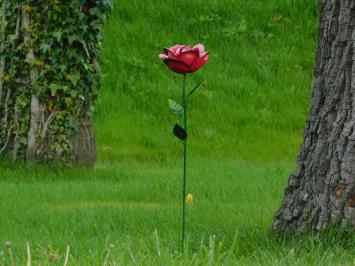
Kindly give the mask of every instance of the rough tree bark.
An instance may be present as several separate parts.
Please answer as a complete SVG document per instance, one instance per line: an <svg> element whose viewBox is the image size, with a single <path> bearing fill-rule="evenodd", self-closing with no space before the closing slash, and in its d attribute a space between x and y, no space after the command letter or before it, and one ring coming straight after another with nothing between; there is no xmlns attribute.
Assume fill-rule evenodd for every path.
<svg viewBox="0 0 355 266"><path fill-rule="evenodd" d="M324 0L320 17L319 36L310 112L304 135L304 141L297 160L297 170L290 175L284 198L280 208L276 214L271 228L278 231L287 230L302 232L310 229L319 231L327 228L331 225L344 226L350 226L355 224L355 76L355 0Z"/></svg>

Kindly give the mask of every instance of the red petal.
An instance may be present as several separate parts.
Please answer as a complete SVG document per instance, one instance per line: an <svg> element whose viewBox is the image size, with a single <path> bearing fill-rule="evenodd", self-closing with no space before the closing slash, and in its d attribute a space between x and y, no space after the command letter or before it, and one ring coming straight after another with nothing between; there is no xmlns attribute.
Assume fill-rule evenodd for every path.
<svg viewBox="0 0 355 266"><path fill-rule="evenodd" d="M195 72L206 64L208 60L208 54L207 52L204 56L197 58L193 64L191 66L191 73Z"/></svg>
<svg viewBox="0 0 355 266"><path fill-rule="evenodd" d="M176 45L172 46L171 48L168 48L172 51L173 51L174 54L178 54L179 51L184 47L186 46L184 45Z"/></svg>
<svg viewBox="0 0 355 266"><path fill-rule="evenodd" d="M199 56L202 57L205 53L204 46L202 44L198 44L194 46L193 49L194 50L200 51L199 52Z"/></svg>
<svg viewBox="0 0 355 266"><path fill-rule="evenodd" d="M164 54L160 54L159 57L161 60L165 60L168 59L168 56Z"/></svg>
<svg viewBox="0 0 355 266"><path fill-rule="evenodd" d="M184 45L175 45L169 48L165 48L163 49L164 53L168 55L170 57L174 57L180 53L181 49L182 49L186 46Z"/></svg>
<svg viewBox="0 0 355 266"><path fill-rule="evenodd" d="M164 62L169 68L171 70L177 73L181 74L185 74L190 72L190 68L189 65L188 65L183 62L176 60L172 58L167 58L169 59L164 60Z"/></svg>
<svg viewBox="0 0 355 266"><path fill-rule="evenodd" d="M193 64L198 57L198 55L199 55L197 51L195 51L189 50L191 51L184 52L175 57L175 59L181 61L190 66Z"/></svg>
<svg viewBox="0 0 355 266"><path fill-rule="evenodd" d="M192 50L192 47L187 45L183 45L185 46L181 47L180 52L180 54L186 52L188 52Z"/></svg>

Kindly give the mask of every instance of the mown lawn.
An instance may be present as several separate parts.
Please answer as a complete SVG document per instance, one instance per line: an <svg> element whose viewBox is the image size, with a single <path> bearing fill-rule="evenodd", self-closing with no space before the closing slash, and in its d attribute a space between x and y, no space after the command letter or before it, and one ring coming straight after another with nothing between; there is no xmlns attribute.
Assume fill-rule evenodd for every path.
<svg viewBox="0 0 355 266"><path fill-rule="evenodd" d="M30 243L33 262L58 265L63 264L67 245L70 245L69 265L102 265L111 245L111 251L108 261L114 265L203 265L207 264L248 265L300 265L304 264L317 265L348 265L352 263L355 253L353 249L354 239L351 237L344 240L334 233L321 237L277 237L270 234L268 230L274 212L278 206L287 175L293 167L289 164L279 164L253 163L229 161L213 161L201 158L191 160L188 191L194 195L194 202L188 206L188 251L183 256L180 252L180 229L181 221L180 190L181 182L179 165L162 163L122 163L118 165L98 165L95 170L81 169L67 169L34 167L30 169L23 166L7 167L5 162L1 162L2 176L0 183L0 200L1 215L0 224L1 262L5 265L10 265L10 256L5 245L7 241L12 240L11 250L17 265L24 265L26 258L26 240Z"/></svg>
<svg viewBox="0 0 355 266"><path fill-rule="evenodd" d="M24 241L29 240L40 255L40 248L59 252L62 256L67 244L71 244L73 261L100 261L111 243L119 250L126 248L129 241L134 251L143 252L140 241L144 241L152 255L156 257L153 234L157 230L162 249L180 252L179 242L181 221L180 190L181 182L180 168L175 164L135 164L131 163L113 167L101 166L92 171L83 169L77 170L44 169L38 168L29 170L24 167L17 169L1 166L6 178L0 182L1 213L0 228L0 244L12 239L16 256L20 258L25 256ZM267 241L265 234L279 200L285 176L290 169L290 165L253 165L228 161L216 163L207 159L201 159L191 162L190 180L188 189L194 196L194 202L188 208L188 232L190 240L191 251L198 249L199 243L204 238L207 242L210 236L216 235L216 243L223 241L228 248L233 241L236 231L238 231L238 245L235 250L237 257L250 257L256 250L250 248L260 241ZM117 253L119 257L126 254Z"/></svg>
<svg viewBox="0 0 355 266"><path fill-rule="evenodd" d="M95 127L98 145L98 161L94 169L10 165L4 160L0 160L0 265L11 265L11 256L17 265L25 265L27 240L30 244L34 265L63 265L66 249L70 246L69 265L102 265L107 257L111 265L354 265L354 235L333 232L303 237L291 235L277 236L270 234L268 228L280 203L289 173L293 170L308 110L317 31L317 0L252 0L174 0L121 0L116 2L115 9L107 23L101 59L102 73L102 87L95 114ZM206 85L199 95L194 95L190 104L188 190L194 197L194 203L188 206L187 232L189 236L186 254L180 254L181 196L181 167L182 145L171 134L176 117L169 113L167 98L179 99L181 77L169 72L157 57L163 47L184 43L195 44L202 41L210 52L210 59L205 68L188 78L189 86L201 80L206 80Z"/></svg>

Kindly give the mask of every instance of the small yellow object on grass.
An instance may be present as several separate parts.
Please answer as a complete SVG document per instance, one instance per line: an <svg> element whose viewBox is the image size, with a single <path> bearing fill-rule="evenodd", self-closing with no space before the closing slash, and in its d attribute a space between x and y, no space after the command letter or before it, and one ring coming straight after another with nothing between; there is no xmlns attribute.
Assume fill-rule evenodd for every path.
<svg viewBox="0 0 355 266"><path fill-rule="evenodd" d="M186 197L186 202L190 204L194 203L193 202L193 195L190 193L188 193Z"/></svg>

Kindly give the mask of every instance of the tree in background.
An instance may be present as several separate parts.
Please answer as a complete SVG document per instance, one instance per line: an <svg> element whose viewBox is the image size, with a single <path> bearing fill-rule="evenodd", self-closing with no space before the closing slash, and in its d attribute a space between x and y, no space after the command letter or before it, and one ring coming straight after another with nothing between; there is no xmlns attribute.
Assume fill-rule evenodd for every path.
<svg viewBox="0 0 355 266"><path fill-rule="evenodd" d="M92 121L93 105L97 97L97 92L99 84L99 69L97 59L99 54L103 23L112 6L112 0L72 0L68 1L48 0L25 1L7 0L0 0L2 10L1 14L0 81L0 152L8 155L13 161L20 160L46 162L60 161L65 163L82 162L91 165L95 162L96 154L95 139L92 128Z"/></svg>
<svg viewBox="0 0 355 266"><path fill-rule="evenodd" d="M355 0L325 0L321 10L318 47L314 77L311 105L307 126L304 133L304 141L299 154L297 164L297 170L290 176L281 207L277 212L271 229L278 230L292 230L303 232L309 229L318 230L326 229L332 224L344 226L355 223L355 93Z"/></svg>

